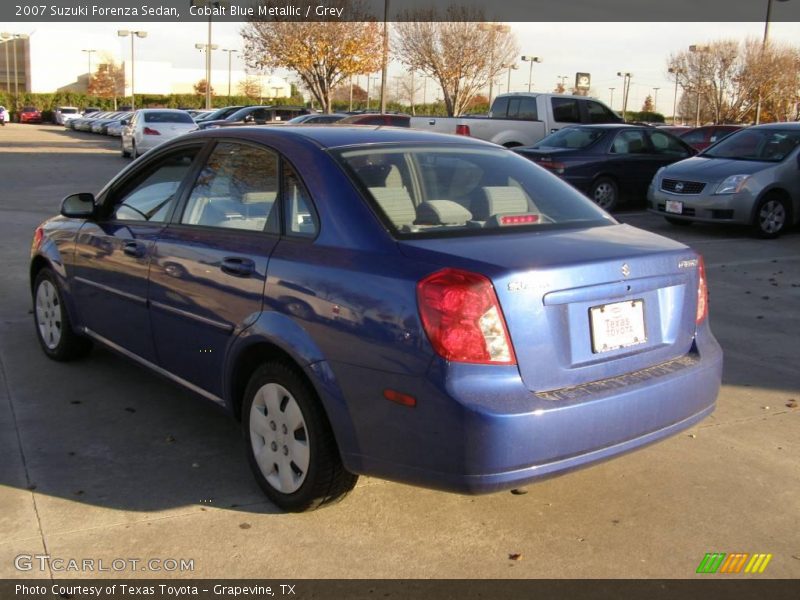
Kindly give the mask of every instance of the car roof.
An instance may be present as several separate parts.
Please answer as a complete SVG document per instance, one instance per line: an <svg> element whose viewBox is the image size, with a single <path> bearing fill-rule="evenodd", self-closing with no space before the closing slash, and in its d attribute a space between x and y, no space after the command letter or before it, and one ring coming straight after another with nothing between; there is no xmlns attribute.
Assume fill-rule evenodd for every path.
<svg viewBox="0 0 800 600"><path fill-rule="evenodd" d="M754 126L748 127L748 129L780 129L784 130L787 129L796 130L794 129L800 130L800 122L779 122L775 123L762 124Z"/></svg>
<svg viewBox="0 0 800 600"><path fill-rule="evenodd" d="M451 143L498 148L497 145L470 137L437 133L398 127L364 125L321 127L298 125L286 125L279 128L267 126L250 126L231 128L209 129L190 133L187 137L235 137L257 141L267 141L273 137L301 138L311 141L324 148L332 148L356 145L391 143Z"/></svg>

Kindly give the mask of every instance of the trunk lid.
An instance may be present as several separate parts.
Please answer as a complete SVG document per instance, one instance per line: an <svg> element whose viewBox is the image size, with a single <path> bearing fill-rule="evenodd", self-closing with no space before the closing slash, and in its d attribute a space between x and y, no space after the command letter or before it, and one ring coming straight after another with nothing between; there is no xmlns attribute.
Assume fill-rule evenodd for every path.
<svg viewBox="0 0 800 600"><path fill-rule="evenodd" d="M398 245L406 256L438 266L459 268L481 273L490 278L495 288L508 328L522 379L531 391L549 391L618 376L665 362L686 354L692 348L697 301L697 254L683 244L625 225L617 225L580 229L511 233L502 235L402 241ZM607 334L617 332L621 323L632 325L634 334L644 328L645 341L614 349L601 349L602 340L620 340ZM615 322L611 317L629 320Z"/></svg>

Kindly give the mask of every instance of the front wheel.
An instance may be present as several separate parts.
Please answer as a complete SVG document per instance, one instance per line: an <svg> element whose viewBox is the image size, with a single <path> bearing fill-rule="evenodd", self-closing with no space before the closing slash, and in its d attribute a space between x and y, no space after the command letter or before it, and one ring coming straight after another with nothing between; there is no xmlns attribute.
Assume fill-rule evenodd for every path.
<svg viewBox="0 0 800 600"><path fill-rule="evenodd" d="M760 201L755 213L755 218L753 224L756 236L769 239L778 237L786 228L789 218L789 212L785 200L778 196L772 195L766 197Z"/></svg>
<svg viewBox="0 0 800 600"><path fill-rule="evenodd" d="M243 432L245 436L248 460L259 485L272 502L283 510L295 512L309 511L342 499L355 485L358 477L344 469L332 430L318 398L310 384L292 368L281 362L263 364L252 376L246 390L242 414Z"/></svg>
<svg viewBox="0 0 800 600"><path fill-rule="evenodd" d="M124 142L122 140L120 145L121 149L121 157L126 158L130 157L130 152L125 150Z"/></svg>
<svg viewBox="0 0 800 600"><path fill-rule="evenodd" d="M599 177L592 185L589 196L600 207L607 211L611 211L616 208L619 200L619 194L618 187L615 181L608 177Z"/></svg>
<svg viewBox="0 0 800 600"><path fill-rule="evenodd" d="M33 293L34 299L34 317L37 336L45 354L52 359L59 361L67 361L86 355L91 348L91 340L75 333L72 328L55 275L48 269L42 269L38 274L35 281Z"/></svg>

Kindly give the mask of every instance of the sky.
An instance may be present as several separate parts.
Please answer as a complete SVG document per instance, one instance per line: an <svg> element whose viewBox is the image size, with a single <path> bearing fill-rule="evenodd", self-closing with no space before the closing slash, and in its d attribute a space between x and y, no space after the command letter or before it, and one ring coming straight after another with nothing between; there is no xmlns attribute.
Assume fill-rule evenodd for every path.
<svg viewBox="0 0 800 600"><path fill-rule="evenodd" d="M613 88L613 108L620 110L622 106L622 79L616 75L619 71L632 73L628 110L639 110L648 94L655 95L653 88L658 87L657 110L672 115L674 80L667 79L666 66L669 55L687 49L689 45L727 38L743 39L750 37L761 39L764 33L764 23L510 23L511 29L516 36L521 55L539 56L543 62L533 66L533 91L553 91L559 76L568 76L567 82L573 82L576 72L591 73L593 95L607 103L612 99L609 88ZM136 40L136 60L170 60L175 67L203 68L204 55L194 47L195 43L206 43L207 23L119 23L0 23L0 31L24 33L56 39L60 36L96 37L108 36L110 46L118 48L118 61L129 57L129 38L116 38L116 29L137 29L149 31L146 39ZM223 48L242 49L241 23L213 23L212 42ZM800 22L777 22L770 25L770 40L800 44ZM511 91L527 91L529 64L520 62L519 68L511 74ZM213 54L215 68L226 68L227 56L219 52ZM507 91L506 73L497 79L494 94ZM392 62L389 71L390 78L405 73L403 66ZM245 67L240 55L233 55L233 70ZM56 56L53 60L85 60L85 56ZM434 99L436 92L428 82L428 101ZM275 70L276 75L297 79L291 73ZM360 83L365 88L366 78L362 77Z"/></svg>

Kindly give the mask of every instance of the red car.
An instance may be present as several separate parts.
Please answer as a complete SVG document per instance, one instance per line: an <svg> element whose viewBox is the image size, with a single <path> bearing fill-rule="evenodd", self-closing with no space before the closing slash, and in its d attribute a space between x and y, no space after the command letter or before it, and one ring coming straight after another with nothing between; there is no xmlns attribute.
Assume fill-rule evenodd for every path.
<svg viewBox="0 0 800 600"><path fill-rule="evenodd" d="M713 144L730 134L742 128L740 125L709 125L695 128L688 131L682 134L677 134L686 143L698 150L703 150Z"/></svg>
<svg viewBox="0 0 800 600"><path fill-rule="evenodd" d="M41 112L37 109L33 107L24 107L21 111L19 115L19 123L42 123L42 117Z"/></svg>

